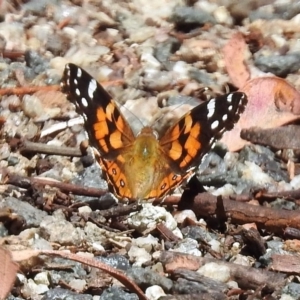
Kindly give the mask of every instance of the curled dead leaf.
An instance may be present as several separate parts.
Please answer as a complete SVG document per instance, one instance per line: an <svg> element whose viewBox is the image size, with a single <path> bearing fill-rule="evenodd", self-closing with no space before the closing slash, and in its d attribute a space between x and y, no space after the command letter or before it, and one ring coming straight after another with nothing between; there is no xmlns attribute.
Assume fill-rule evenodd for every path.
<svg viewBox="0 0 300 300"><path fill-rule="evenodd" d="M250 78L250 73L247 66L244 61L248 48L243 36L241 33L238 32L234 34L223 48L222 51L224 58L226 69L229 76L232 82L235 86L239 88L243 86Z"/></svg>
<svg viewBox="0 0 300 300"><path fill-rule="evenodd" d="M1 247L0 248L0 259L1 263L0 268L0 300L5 300L7 297L13 286L14 282L15 281L18 268L18 266L12 259L10 251Z"/></svg>
<svg viewBox="0 0 300 300"><path fill-rule="evenodd" d="M248 96L248 104L238 123L232 131L225 133L221 141L227 145L230 151L236 151L242 148L245 144L249 143L240 138L241 129L253 127L268 128L274 128L291 122L300 118L300 93L285 80L277 77L260 77L249 81L239 90Z"/></svg>

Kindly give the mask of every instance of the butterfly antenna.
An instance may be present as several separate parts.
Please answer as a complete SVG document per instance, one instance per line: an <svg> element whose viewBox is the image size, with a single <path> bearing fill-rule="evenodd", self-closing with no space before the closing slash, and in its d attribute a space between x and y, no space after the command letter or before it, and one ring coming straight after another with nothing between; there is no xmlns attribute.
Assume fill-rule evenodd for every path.
<svg viewBox="0 0 300 300"><path fill-rule="evenodd" d="M141 124L141 128L145 126L144 125L140 118L132 111L123 104L122 105L118 103L119 109L124 109L136 120ZM131 118L129 117L130 118L125 118L128 120ZM130 120L129 123L131 123Z"/></svg>

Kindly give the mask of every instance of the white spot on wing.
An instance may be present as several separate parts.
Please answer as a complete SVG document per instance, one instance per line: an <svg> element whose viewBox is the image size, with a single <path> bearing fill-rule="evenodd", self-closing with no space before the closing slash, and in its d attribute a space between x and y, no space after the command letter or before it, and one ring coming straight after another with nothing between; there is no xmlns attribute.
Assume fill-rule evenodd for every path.
<svg viewBox="0 0 300 300"><path fill-rule="evenodd" d="M79 79L82 75L82 71L79 67L77 70L77 76Z"/></svg>
<svg viewBox="0 0 300 300"><path fill-rule="evenodd" d="M88 89L88 94L91 99L93 98L93 95L97 87L97 84L95 79L92 79L89 84Z"/></svg>
<svg viewBox="0 0 300 300"><path fill-rule="evenodd" d="M227 101L228 103L232 103L232 98L233 94L231 93L232 94L228 94L227 97Z"/></svg>
<svg viewBox="0 0 300 300"><path fill-rule="evenodd" d="M222 121L224 121L224 122L228 119L228 115L226 114L225 113L222 117Z"/></svg>
<svg viewBox="0 0 300 300"><path fill-rule="evenodd" d="M207 117L210 118L214 115L215 111L215 99L213 99L209 101L207 105L208 113Z"/></svg>
<svg viewBox="0 0 300 300"><path fill-rule="evenodd" d="M80 96L80 91L77 87L75 90L76 95L79 96Z"/></svg>
<svg viewBox="0 0 300 300"><path fill-rule="evenodd" d="M231 104L229 107L228 105L228 111L232 111L233 107Z"/></svg>
<svg viewBox="0 0 300 300"><path fill-rule="evenodd" d="M216 129L219 125L219 121L217 120L215 121L211 124L211 128L212 130Z"/></svg>
<svg viewBox="0 0 300 300"><path fill-rule="evenodd" d="M82 104L84 107L88 107L88 103L86 99L83 97L81 100Z"/></svg>
<svg viewBox="0 0 300 300"><path fill-rule="evenodd" d="M78 83L77 79L74 79L74 82L77 86L78 84Z"/></svg>

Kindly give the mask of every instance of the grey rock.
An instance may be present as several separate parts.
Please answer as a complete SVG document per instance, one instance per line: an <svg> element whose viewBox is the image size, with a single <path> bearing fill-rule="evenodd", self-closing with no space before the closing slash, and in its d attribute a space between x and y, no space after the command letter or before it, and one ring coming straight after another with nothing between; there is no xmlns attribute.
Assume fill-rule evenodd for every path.
<svg viewBox="0 0 300 300"><path fill-rule="evenodd" d="M39 226L42 221L47 215L47 213L38 209L34 207L28 203L12 197L7 197L0 202L0 208L8 208L15 213L20 216L24 219L26 223L26 227L39 227Z"/></svg>
<svg viewBox="0 0 300 300"><path fill-rule="evenodd" d="M40 235L47 240L54 243L58 243L62 245L80 245L85 239L85 235L82 229L73 227L73 224L65 220L62 211L56 211L52 216L48 216L43 219L40 223Z"/></svg>
<svg viewBox="0 0 300 300"><path fill-rule="evenodd" d="M208 86L212 86L215 85L215 84L209 75L205 70L200 70L195 68L191 68L191 70L189 72L190 77L198 82Z"/></svg>
<svg viewBox="0 0 300 300"><path fill-rule="evenodd" d="M160 286L165 292L167 292L171 290L173 286L173 284L172 280L160 275L157 273L151 270L143 268L136 267L131 269L126 272L127 276L131 277L135 282L138 286L140 286L143 290L151 286L156 285Z"/></svg>
<svg viewBox="0 0 300 300"><path fill-rule="evenodd" d="M41 300L91 300L94 298L90 295L84 294L78 294L69 290L68 290L61 288L54 288L56 289L50 290L43 296Z"/></svg>
<svg viewBox="0 0 300 300"><path fill-rule="evenodd" d="M282 199L276 199L276 200L271 202L270 205L272 207L276 209L280 209L287 210L291 211L296 210L297 207L295 202L289 201Z"/></svg>
<svg viewBox="0 0 300 300"><path fill-rule="evenodd" d="M300 284L298 283L290 282L288 285L283 288L282 292L286 294L288 294L296 299L300 299Z"/></svg>
<svg viewBox="0 0 300 300"><path fill-rule="evenodd" d="M256 20L262 19L264 20L268 20L281 19L281 17L277 14L259 10L254 10L256 11L250 12L249 17L250 21L253 22Z"/></svg>
<svg viewBox="0 0 300 300"><path fill-rule="evenodd" d="M70 47L70 40L66 37L56 34L52 35L51 34L48 38L45 46L47 50L48 50L55 55L59 55L62 56Z"/></svg>
<svg viewBox="0 0 300 300"><path fill-rule="evenodd" d="M281 19L289 20L291 19L300 13L300 2L298 1L290 1L292 2L288 5L284 4L285 3L275 5L274 8L274 14L278 15Z"/></svg>
<svg viewBox="0 0 300 300"><path fill-rule="evenodd" d="M0 237L3 237L8 235L8 231L2 222L1 224L0 222Z"/></svg>
<svg viewBox="0 0 300 300"><path fill-rule="evenodd" d="M284 77L291 73L298 71L300 67L300 53L298 52L288 54L284 55L272 55L264 57L264 56L257 57L254 62L254 63L258 68L264 72L269 72L281 77Z"/></svg>
<svg viewBox="0 0 300 300"><path fill-rule="evenodd" d="M128 259L127 260L124 256L117 254L113 254L106 257L101 257L99 256L94 258L115 268L122 270L127 270L132 267L131 266Z"/></svg>
<svg viewBox="0 0 300 300"><path fill-rule="evenodd" d="M19 162L19 161L18 157L12 155L10 156L9 156L7 160L8 164L8 166L14 166L18 164Z"/></svg>
<svg viewBox="0 0 300 300"><path fill-rule="evenodd" d="M175 271L175 277L179 277L174 286L174 291L176 291L180 294L203 294L210 295L211 298L204 297L203 299L227 299L226 294L227 286L223 282L216 280L210 278L202 275L197 272L192 271L188 270L180 269Z"/></svg>
<svg viewBox="0 0 300 300"><path fill-rule="evenodd" d="M216 22L215 18L206 12L199 9L194 9L196 8L183 6L181 7L177 7L175 8L172 16L171 17L171 21L175 23L176 27L180 29L183 29L187 27L190 28L202 26L203 24L210 23L215 24Z"/></svg>
<svg viewBox="0 0 300 300"><path fill-rule="evenodd" d="M35 51L30 50L25 52L25 58L26 66L28 66L35 74L39 74L46 71L49 67L49 63Z"/></svg>
<svg viewBox="0 0 300 300"><path fill-rule="evenodd" d="M168 70L172 70L174 63L175 62L170 61L170 56L178 50L179 50L180 46L180 42L175 38L172 37L161 43L157 43L156 47L154 49L154 55L157 60L162 63L164 67Z"/></svg>
<svg viewBox="0 0 300 300"><path fill-rule="evenodd" d="M103 292L100 298L100 300L138 300L138 296L135 294L131 294L126 292L122 289L119 287L110 287Z"/></svg>
<svg viewBox="0 0 300 300"><path fill-rule="evenodd" d="M24 4L22 7L27 13L28 14L42 15L41 16L45 15L47 5L57 5L59 2L59 0L31 0Z"/></svg>
<svg viewBox="0 0 300 300"><path fill-rule="evenodd" d="M217 237L212 237L212 233L209 233L205 228L198 226L188 226L184 228L183 227L182 232L185 238L189 238L193 239L197 241L204 241L208 242Z"/></svg>
<svg viewBox="0 0 300 300"><path fill-rule="evenodd" d="M240 151L239 156L239 161L245 162L246 161L250 161L256 164L262 168L265 172L267 174L275 180L278 181L284 181L289 182L289 177L287 172L283 171L280 163L275 160L275 155L272 151L265 147L257 145L249 145L251 146L246 146Z"/></svg>

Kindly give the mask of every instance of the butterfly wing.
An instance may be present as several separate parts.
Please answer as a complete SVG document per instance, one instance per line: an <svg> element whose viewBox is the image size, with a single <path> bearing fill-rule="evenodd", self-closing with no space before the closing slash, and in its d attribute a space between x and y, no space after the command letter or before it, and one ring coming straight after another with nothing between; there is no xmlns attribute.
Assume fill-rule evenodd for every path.
<svg viewBox="0 0 300 300"><path fill-rule="evenodd" d="M134 135L130 127L124 118L116 104L112 99L112 98L96 80L85 71L74 64L67 64L64 71L62 82L62 91L66 93L68 100L75 104L76 110L84 119L84 127L88 134L91 145L96 148L104 159L115 159L119 153L119 150L132 144L134 140Z"/></svg>
<svg viewBox="0 0 300 300"><path fill-rule="evenodd" d="M220 139L225 131L231 130L239 119L240 115L244 110L247 103L247 98L245 94L240 92L236 92L217 97L201 104L193 109L182 117L176 124L172 126L160 140L160 144L164 152L170 161L170 165L176 174L184 174L197 165L203 157L210 149L216 140Z"/></svg>

